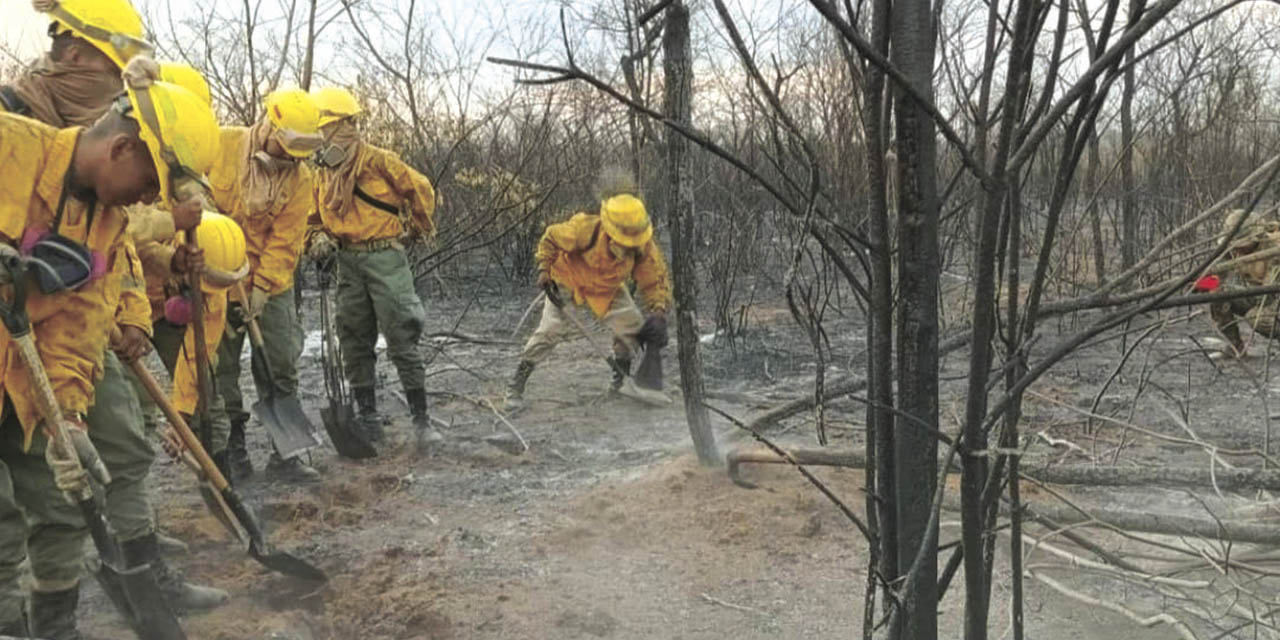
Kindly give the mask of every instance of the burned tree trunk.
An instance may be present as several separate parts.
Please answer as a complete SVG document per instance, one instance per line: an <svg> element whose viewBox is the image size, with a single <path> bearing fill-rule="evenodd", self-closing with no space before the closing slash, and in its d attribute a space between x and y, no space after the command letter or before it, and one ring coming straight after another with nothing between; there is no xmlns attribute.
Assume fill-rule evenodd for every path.
<svg viewBox="0 0 1280 640"><path fill-rule="evenodd" d="M898 178L898 258L899 288L896 318L897 390L898 409L911 419L897 421L904 426L895 432L894 455L899 571L913 587L903 593L903 610L897 618L901 628L889 630L892 637L914 640L937 639L937 526L930 527L931 506L936 487L938 443L930 429L936 432L939 422L938 395L939 339L938 306L940 262L936 127L926 107L902 87L896 85L894 103L897 138ZM891 60L900 69L916 94L932 102L935 37L930 0L901 0L894 3L890 22Z"/></svg>
<svg viewBox="0 0 1280 640"><path fill-rule="evenodd" d="M696 302L695 223L692 189L688 179L690 168L687 139L669 127L666 131L667 181L671 213L672 264L675 301L678 357L686 416L699 461L703 464L718 464L719 456L707 409L703 404L705 395L696 324ZM681 0L677 0L667 10L665 31L663 38L665 85L664 107L667 117L687 127L691 126L692 73L689 31L689 11Z"/></svg>

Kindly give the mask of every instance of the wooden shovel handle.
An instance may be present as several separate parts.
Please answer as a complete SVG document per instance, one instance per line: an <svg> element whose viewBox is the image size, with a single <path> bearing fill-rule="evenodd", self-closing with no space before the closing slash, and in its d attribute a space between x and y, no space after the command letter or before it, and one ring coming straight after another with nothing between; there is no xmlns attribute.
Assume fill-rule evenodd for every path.
<svg viewBox="0 0 1280 640"><path fill-rule="evenodd" d="M254 347L261 349L263 346L263 339L257 318L252 318L247 321L247 326L251 342ZM247 306L249 303L249 298L241 282L236 282L236 286L243 305Z"/></svg>
<svg viewBox="0 0 1280 640"><path fill-rule="evenodd" d="M202 273L194 272L189 275L188 285L189 289L188 294L192 309L192 322L196 347L195 356L197 367L197 402L195 414L199 416L205 415L212 388L211 370L207 351L206 332L204 322L204 303L202 285ZM185 242L193 248L198 248L196 229L185 230Z"/></svg>
<svg viewBox="0 0 1280 640"><path fill-rule="evenodd" d="M216 489L221 492L230 486L197 437L170 401L154 378L139 359L128 365L152 398L161 409L185 445L189 453L194 457L200 468Z"/></svg>

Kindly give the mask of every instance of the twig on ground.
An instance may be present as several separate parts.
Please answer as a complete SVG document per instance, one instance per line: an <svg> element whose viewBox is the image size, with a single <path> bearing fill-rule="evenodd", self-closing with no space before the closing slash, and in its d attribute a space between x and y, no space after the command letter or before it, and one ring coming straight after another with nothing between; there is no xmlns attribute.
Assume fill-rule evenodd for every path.
<svg viewBox="0 0 1280 640"><path fill-rule="evenodd" d="M706 593L701 593L700 596L705 602L716 605L743 612L751 613L768 616L772 615L767 612L754 608L742 605L734 604L712 596Z"/></svg>
<svg viewBox="0 0 1280 640"><path fill-rule="evenodd" d="M517 439L522 447L521 452L527 452L530 448L527 442L515 427L496 407L489 398L482 398L483 405L487 405L500 422L504 424L512 433Z"/></svg>
<svg viewBox="0 0 1280 640"><path fill-rule="evenodd" d="M1123 615L1140 626L1147 628L1161 624L1165 624L1174 628L1184 640L1199 640L1195 634L1187 625L1168 613L1162 613L1145 617L1112 601L1106 601L1073 590L1059 582L1035 571L1027 570L1026 575L1053 589L1063 595L1091 606L1100 607Z"/></svg>

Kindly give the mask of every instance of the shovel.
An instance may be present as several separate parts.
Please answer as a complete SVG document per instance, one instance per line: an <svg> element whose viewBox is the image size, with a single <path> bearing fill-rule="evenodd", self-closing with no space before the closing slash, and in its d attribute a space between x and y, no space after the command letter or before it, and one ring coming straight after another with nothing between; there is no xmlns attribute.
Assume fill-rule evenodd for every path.
<svg viewBox="0 0 1280 640"><path fill-rule="evenodd" d="M377 456L377 451L358 427L355 411L343 376L341 355L332 326L328 282L329 278L323 267L317 263L317 272L321 293L322 365L329 404L321 412L322 421L329 437L339 455L350 459L366 459Z"/></svg>
<svg viewBox="0 0 1280 640"><path fill-rule="evenodd" d="M87 483L82 491L71 497L79 508L102 560L95 576L141 640L185 640L185 633L156 583L148 564L125 570L115 568L121 557L118 545L98 507L92 486ZM46 446L58 447L71 459L80 462L35 343L25 305L27 283L24 265L16 255L10 254L3 257L5 271L13 286L13 297L9 303L0 303L0 316L24 365L34 392L36 402L45 425L51 430ZM94 475L110 480L106 469L98 459L95 463Z"/></svg>
<svg viewBox="0 0 1280 640"><path fill-rule="evenodd" d="M312 448L323 444L314 426L305 414L297 397L293 395L280 397L274 395L275 389L273 374L263 346L263 340L257 320L255 318L248 321L248 329L253 347L252 360L267 382L268 394L253 405L252 410L266 427L280 458L288 459ZM242 286L238 284L242 298L246 299Z"/></svg>
<svg viewBox="0 0 1280 640"><path fill-rule="evenodd" d="M596 341L595 337L591 334L572 310L557 306L563 316L567 317L587 340L595 351L613 366L615 370L623 375L623 381L621 387L617 390L620 394L654 406L669 406L673 403L670 397L658 390L643 388L637 385L629 372L624 371L614 363L614 359L609 356L605 348ZM549 296L548 303L553 303Z"/></svg>
<svg viewBox="0 0 1280 640"><path fill-rule="evenodd" d="M129 365L148 393L162 410L186 449L186 456L193 458L196 466L200 469L201 493L210 509L223 525L240 540L245 539L233 522L238 522L248 537L248 553L257 562L277 572L315 582L327 581L327 575L312 564L285 552L271 550L266 543L264 534L257 519L237 493L232 489L189 427L142 363L137 360Z"/></svg>

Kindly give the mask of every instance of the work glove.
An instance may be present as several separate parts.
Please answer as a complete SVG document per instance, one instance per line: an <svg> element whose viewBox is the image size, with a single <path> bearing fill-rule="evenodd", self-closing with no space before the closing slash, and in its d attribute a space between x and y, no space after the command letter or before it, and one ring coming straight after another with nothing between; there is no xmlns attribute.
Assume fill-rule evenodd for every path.
<svg viewBox="0 0 1280 640"><path fill-rule="evenodd" d="M204 252L201 248L186 244L176 245L175 251L170 262L171 272L176 275L183 275L195 272L203 272L205 265Z"/></svg>
<svg viewBox="0 0 1280 640"><path fill-rule="evenodd" d="M118 336L114 335L110 347L122 361L128 364L146 356L151 350L152 346L149 338L146 333L137 327L121 324Z"/></svg>
<svg viewBox="0 0 1280 640"><path fill-rule="evenodd" d="M637 341L647 347L651 346L659 348L666 347L669 341L668 324L665 314L657 313L647 315L643 325L637 334Z"/></svg>
<svg viewBox="0 0 1280 640"><path fill-rule="evenodd" d="M262 312L270 298L270 294L266 291L255 286L250 293L248 301L243 307L244 321L246 325L257 318Z"/></svg>
<svg viewBox="0 0 1280 640"><path fill-rule="evenodd" d="M203 210L206 204L202 194L188 192L183 194L173 194L175 201L171 208L171 214L174 222L174 226L177 231L184 231L196 228L202 220ZM184 191L189 191L189 188L184 188Z"/></svg>
<svg viewBox="0 0 1280 640"><path fill-rule="evenodd" d="M539 277L538 283L540 287L545 293L548 301L557 308L563 308L564 302L560 295L560 291L558 285L550 278L549 274L543 272Z"/></svg>
<svg viewBox="0 0 1280 640"><path fill-rule="evenodd" d="M314 261L320 263L329 260L338 249L337 241L329 234L323 231L314 233L311 237L307 251L307 255Z"/></svg>
<svg viewBox="0 0 1280 640"><path fill-rule="evenodd" d="M56 435L47 433L48 437L45 448L45 459L53 474L56 487L67 495L68 499L74 503L90 489L88 477L91 473L102 485L110 484L110 476L97 451L91 442L82 421L64 419L62 427L67 433L75 451L67 452L55 442Z"/></svg>

